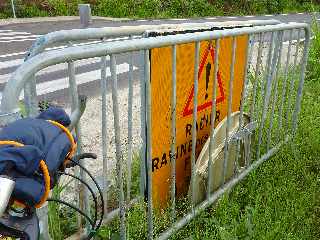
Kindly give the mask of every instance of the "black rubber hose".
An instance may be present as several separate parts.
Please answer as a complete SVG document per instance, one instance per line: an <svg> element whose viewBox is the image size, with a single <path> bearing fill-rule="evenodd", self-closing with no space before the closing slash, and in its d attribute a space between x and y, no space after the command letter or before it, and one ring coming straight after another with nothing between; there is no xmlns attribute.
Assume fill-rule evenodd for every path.
<svg viewBox="0 0 320 240"><path fill-rule="evenodd" d="M96 227L95 231L97 231L101 226L103 220L104 214L104 202L103 195L101 189L96 180L88 170L79 163L71 159L69 160L74 163L80 167L83 171L85 171L95 184L99 192L101 200L102 206L102 210L100 219L98 225ZM91 233L89 236L92 234L93 234L95 233ZM94 235L90 236L92 237Z"/></svg>
<svg viewBox="0 0 320 240"><path fill-rule="evenodd" d="M95 223L93 223L92 219L81 210L75 206L64 201L59 199L48 198L47 201L50 202L57 202L63 205L67 206L71 208L79 213L88 220L94 230L95 226ZM89 237L88 239L90 239Z"/></svg>
<svg viewBox="0 0 320 240"><path fill-rule="evenodd" d="M76 179L87 187L90 192L92 196L94 201L95 207L94 221L96 224L97 220L97 216L98 206L97 198L94 192L90 186L84 181L80 178L74 175L67 173L59 171L58 173L62 175L70 176L71 177L75 179Z"/></svg>

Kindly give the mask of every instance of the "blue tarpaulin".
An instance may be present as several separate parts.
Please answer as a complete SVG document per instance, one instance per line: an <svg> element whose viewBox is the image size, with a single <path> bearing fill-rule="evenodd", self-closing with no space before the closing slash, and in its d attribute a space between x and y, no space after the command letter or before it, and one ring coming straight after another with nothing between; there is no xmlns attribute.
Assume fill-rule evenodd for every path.
<svg viewBox="0 0 320 240"><path fill-rule="evenodd" d="M9 140L18 142L25 145L20 147L9 145L0 145L0 175L7 175L15 179L16 183L13 195L14 199L26 204L32 206L39 202L44 192L44 182L42 174L39 168L40 159L46 162L51 178L51 188L55 180L55 174L64 161L66 156L70 149L71 145L70 141L64 131L46 120L52 120L58 122L66 127L70 124L70 118L62 108L51 107L34 118L26 118L13 122L2 129L0 133L0 140L8 141Z"/></svg>

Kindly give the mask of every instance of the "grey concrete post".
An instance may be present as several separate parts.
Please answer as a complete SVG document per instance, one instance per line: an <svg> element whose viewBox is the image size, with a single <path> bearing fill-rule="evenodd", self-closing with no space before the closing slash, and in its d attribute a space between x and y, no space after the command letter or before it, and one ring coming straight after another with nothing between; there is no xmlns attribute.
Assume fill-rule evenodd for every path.
<svg viewBox="0 0 320 240"><path fill-rule="evenodd" d="M86 28L92 23L91 12L90 4L78 4L79 15L80 17L80 22L83 28Z"/></svg>
<svg viewBox="0 0 320 240"><path fill-rule="evenodd" d="M15 6L14 5L14 0L11 0L11 5L14 18L16 18Z"/></svg>

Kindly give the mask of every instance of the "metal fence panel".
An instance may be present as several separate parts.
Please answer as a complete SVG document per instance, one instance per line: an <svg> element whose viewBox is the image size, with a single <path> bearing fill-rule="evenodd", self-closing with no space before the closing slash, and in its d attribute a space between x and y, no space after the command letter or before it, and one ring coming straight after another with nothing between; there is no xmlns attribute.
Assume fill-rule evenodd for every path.
<svg viewBox="0 0 320 240"><path fill-rule="evenodd" d="M102 137L102 154L104 171L108 169L107 151L107 139L111 137L111 133L107 131L107 107L109 103L106 98L107 90L107 62L106 55L110 55L111 88L116 160L119 210L110 211L106 206L106 219L119 213L120 225L120 234L122 239L128 238L129 211L131 195L132 164L134 147L132 142L133 134L132 116L133 112L134 84L134 64L133 52L141 53L139 68L141 137L142 143L140 150L140 195L144 196L144 190L147 190L147 202L146 225L148 239L166 239L184 226L257 167L276 153L282 145L293 137L297 126L297 119L299 114L310 36L308 24L293 23L269 26L256 26L222 30L180 34L152 38L130 39L112 42L104 42L83 46L73 46L60 50L55 50L36 54L18 68L6 86L2 98L0 124L4 125L17 117L19 95L26 83L30 82L35 73L46 67L60 63L69 62L71 96L77 96L73 64L78 60L95 57L101 57ZM224 142L223 173L223 184L216 190L211 192L212 180L217 178L210 169L213 163L212 154L214 142L215 127L212 123L210 134L207 188L206 197L202 203L196 205L194 200L196 151L196 137L197 97L194 97L192 140L191 177L191 210L184 213L182 217L175 211L179 200L175 197L175 168L176 114L177 54L177 45L187 43L195 43L194 84L194 95L197 96L198 84L199 55L200 41L208 41L215 44L212 109L211 122L215 122L217 78L219 64L218 59L220 52L220 40L228 37L232 38L232 45L229 86L227 105L226 129ZM172 224L164 232L158 231L155 224L157 213L154 208L152 197L152 144L151 108L152 104L149 50L170 45L172 57L172 89L170 103L171 107L170 116L171 127L170 131L171 147L171 183L170 204ZM237 46L235 38L245 34L250 36L250 45L247 49L246 55L245 74L240 106L239 124L235 133L231 133L232 119L232 111L231 107L233 92L234 70ZM128 108L124 109L119 103L116 62L116 54L129 53L128 98ZM128 112L128 145L127 161L122 161L125 156L121 142L120 115L121 110ZM235 141L236 147L235 173L229 180L226 176L229 156ZM246 149L245 165L239 165L239 159L244 139L248 139L249 145L244 144ZM80 110L76 98L73 98L72 120L74 125ZM108 197L108 176L104 174L103 181L106 200ZM249 125L244 125L244 112L250 113L251 121ZM298 30L295 52L292 50L294 33ZM301 53L300 38L303 33L305 39ZM288 48L284 44L284 38L289 38ZM293 51L295 55L293 63L290 59ZM283 127L285 121L287 132ZM286 56L282 62L282 55ZM268 46L266 51L264 45Z"/></svg>

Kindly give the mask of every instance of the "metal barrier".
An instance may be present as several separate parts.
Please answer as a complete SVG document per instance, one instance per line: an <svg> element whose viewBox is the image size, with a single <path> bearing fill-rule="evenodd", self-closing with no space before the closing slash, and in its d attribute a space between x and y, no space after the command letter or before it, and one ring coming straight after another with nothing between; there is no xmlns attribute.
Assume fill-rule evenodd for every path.
<svg viewBox="0 0 320 240"><path fill-rule="evenodd" d="M102 68L101 72L102 88L102 112L103 154L106 154L106 114L106 55L110 56L110 64L112 91L112 101L114 120L114 131L116 146L118 196L120 209L119 213L121 238L126 240L127 228L126 212L128 211L124 193L123 172L123 153L120 136L118 92L117 83L116 60L116 54L129 53L136 51L143 51L144 60L140 67L140 76L141 118L142 156L147 156L147 176L140 175L141 186L145 186L144 179L147 178L147 199L148 239L166 239L183 227L195 217L241 180L254 169L277 152L283 144L290 140L295 134L300 107L310 38L309 28L307 24L292 23L269 26L258 26L212 31L206 31L195 34L190 33L150 38L133 39L82 46L74 46L61 50L55 50L38 54L30 58L27 62L18 68L7 84L3 93L1 108L1 126L17 118L19 97L24 86L32 77L37 72L51 65L95 57L101 57ZM172 152L171 161L175 162L175 133L176 123L175 118L176 74L176 45L187 43L195 43L194 87L194 95L197 96L200 41L215 41L215 54L219 54L219 41L225 38L232 38L232 47L228 99L226 107L227 113L227 118L223 172L223 185L216 191L207 193L207 198L197 206L193 200L196 151L196 134L197 100L194 101L192 136L191 179L191 210L177 220L175 209L175 166L171 164L172 169L171 186L172 225L163 232L155 232L153 223L155 219L152 195L152 140L151 92L149 50L155 48L172 46L172 96L171 101L172 137ZM246 56L245 73L240 109L239 126L236 134L228 135L231 124L231 109L233 90L235 54L237 48L235 37L248 34L253 42L252 49L248 49ZM246 136L251 136L248 160L242 168L236 168L236 173L229 180L225 181L228 155L228 146L235 140L238 150L240 142ZM130 163L132 156L132 124L130 127L130 117L132 117L132 93L133 79L131 74L129 80L129 131L128 144L129 148L128 165L131 172ZM284 47L284 40L289 32L289 41L284 65L282 59ZM244 125L244 111L249 111L251 119L251 128ZM294 35L297 29L298 34L294 60L292 63L292 50ZM299 49L300 37L303 32L305 40L302 55ZM214 141L213 135L216 129L212 126L210 137L209 153ZM217 69L220 63L216 59L213 83L217 83ZM263 61L264 51L263 47L266 42L269 46L265 63ZM249 63L253 62L250 56L256 57L256 65L249 70ZM216 104L214 96L211 117L215 116ZM133 71L133 59L130 58L130 67ZM127 182L132 181L129 173ZM145 162L141 160L142 170ZM253 76L249 81L248 73ZM252 128L258 133L253 135ZM130 191L130 183L128 189L127 198ZM209 172L209 179L214 178ZM296 77L297 71L299 75L298 81ZM74 110L73 116L77 115Z"/></svg>
<svg viewBox="0 0 320 240"><path fill-rule="evenodd" d="M163 24L159 25L147 25L129 26L115 27L95 28L83 29L63 30L50 33L40 37L34 42L27 55L25 61L43 52L47 49L57 49L64 48L68 46L74 46L100 43L108 39L123 40L135 37L140 39L147 30L175 29L178 24ZM276 20L252 20L248 21L231 21L221 22L187 23L179 24L179 28L190 29L207 28L227 26L248 26L271 25L279 24L280 22ZM28 116L34 116L38 114L37 106L36 77L34 74L27 82L24 88L24 95L26 111ZM78 95L75 78L75 63L68 61L68 70L71 100L74 113L73 119L77 119L80 110L78 108ZM103 145L103 160L104 178L103 186L106 190L108 178L106 172L107 172L106 137L105 127L102 126ZM106 92L106 81L104 77L106 73L106 65L107 61L104 56L101 60L102 69L101 78L101 84L102 92ZM80 134L81 128L77 123L76 132L78 139L78 147L82 146L82 142ZM132 64L132 56L129 66L129 74L130 82L132 82L133 62ZM106 109L103 107L102 122L103 126L106 126ZM132 162L132 145L128 145L129 151L128 163ZM84 194L84 205L88 207L88 199L86 191ZM102 105L106 106L106 97L102 93ZM132 127L129 120L129 128L128 139L132 134ZM130 83L129 94L132 94L132 86ZM140 191L143 195L143 184L141 184ZM130 199L129 191L130 185L128 189L127 199ZM81 170L80 175L83 179L83 173ZM46 211L44 211L44 219L46 216ZM103 197L107 200L107 194ZM132 110L132 105L128 108ZM132 168L129 165L128 170ZM105 204L106 209L109 207ZM129 115L132 116L132 111ZM59 45L69 43L66 45ZM144 65L142 61L141 66ZM115 216L113 213L111 217Z"/></svg>

